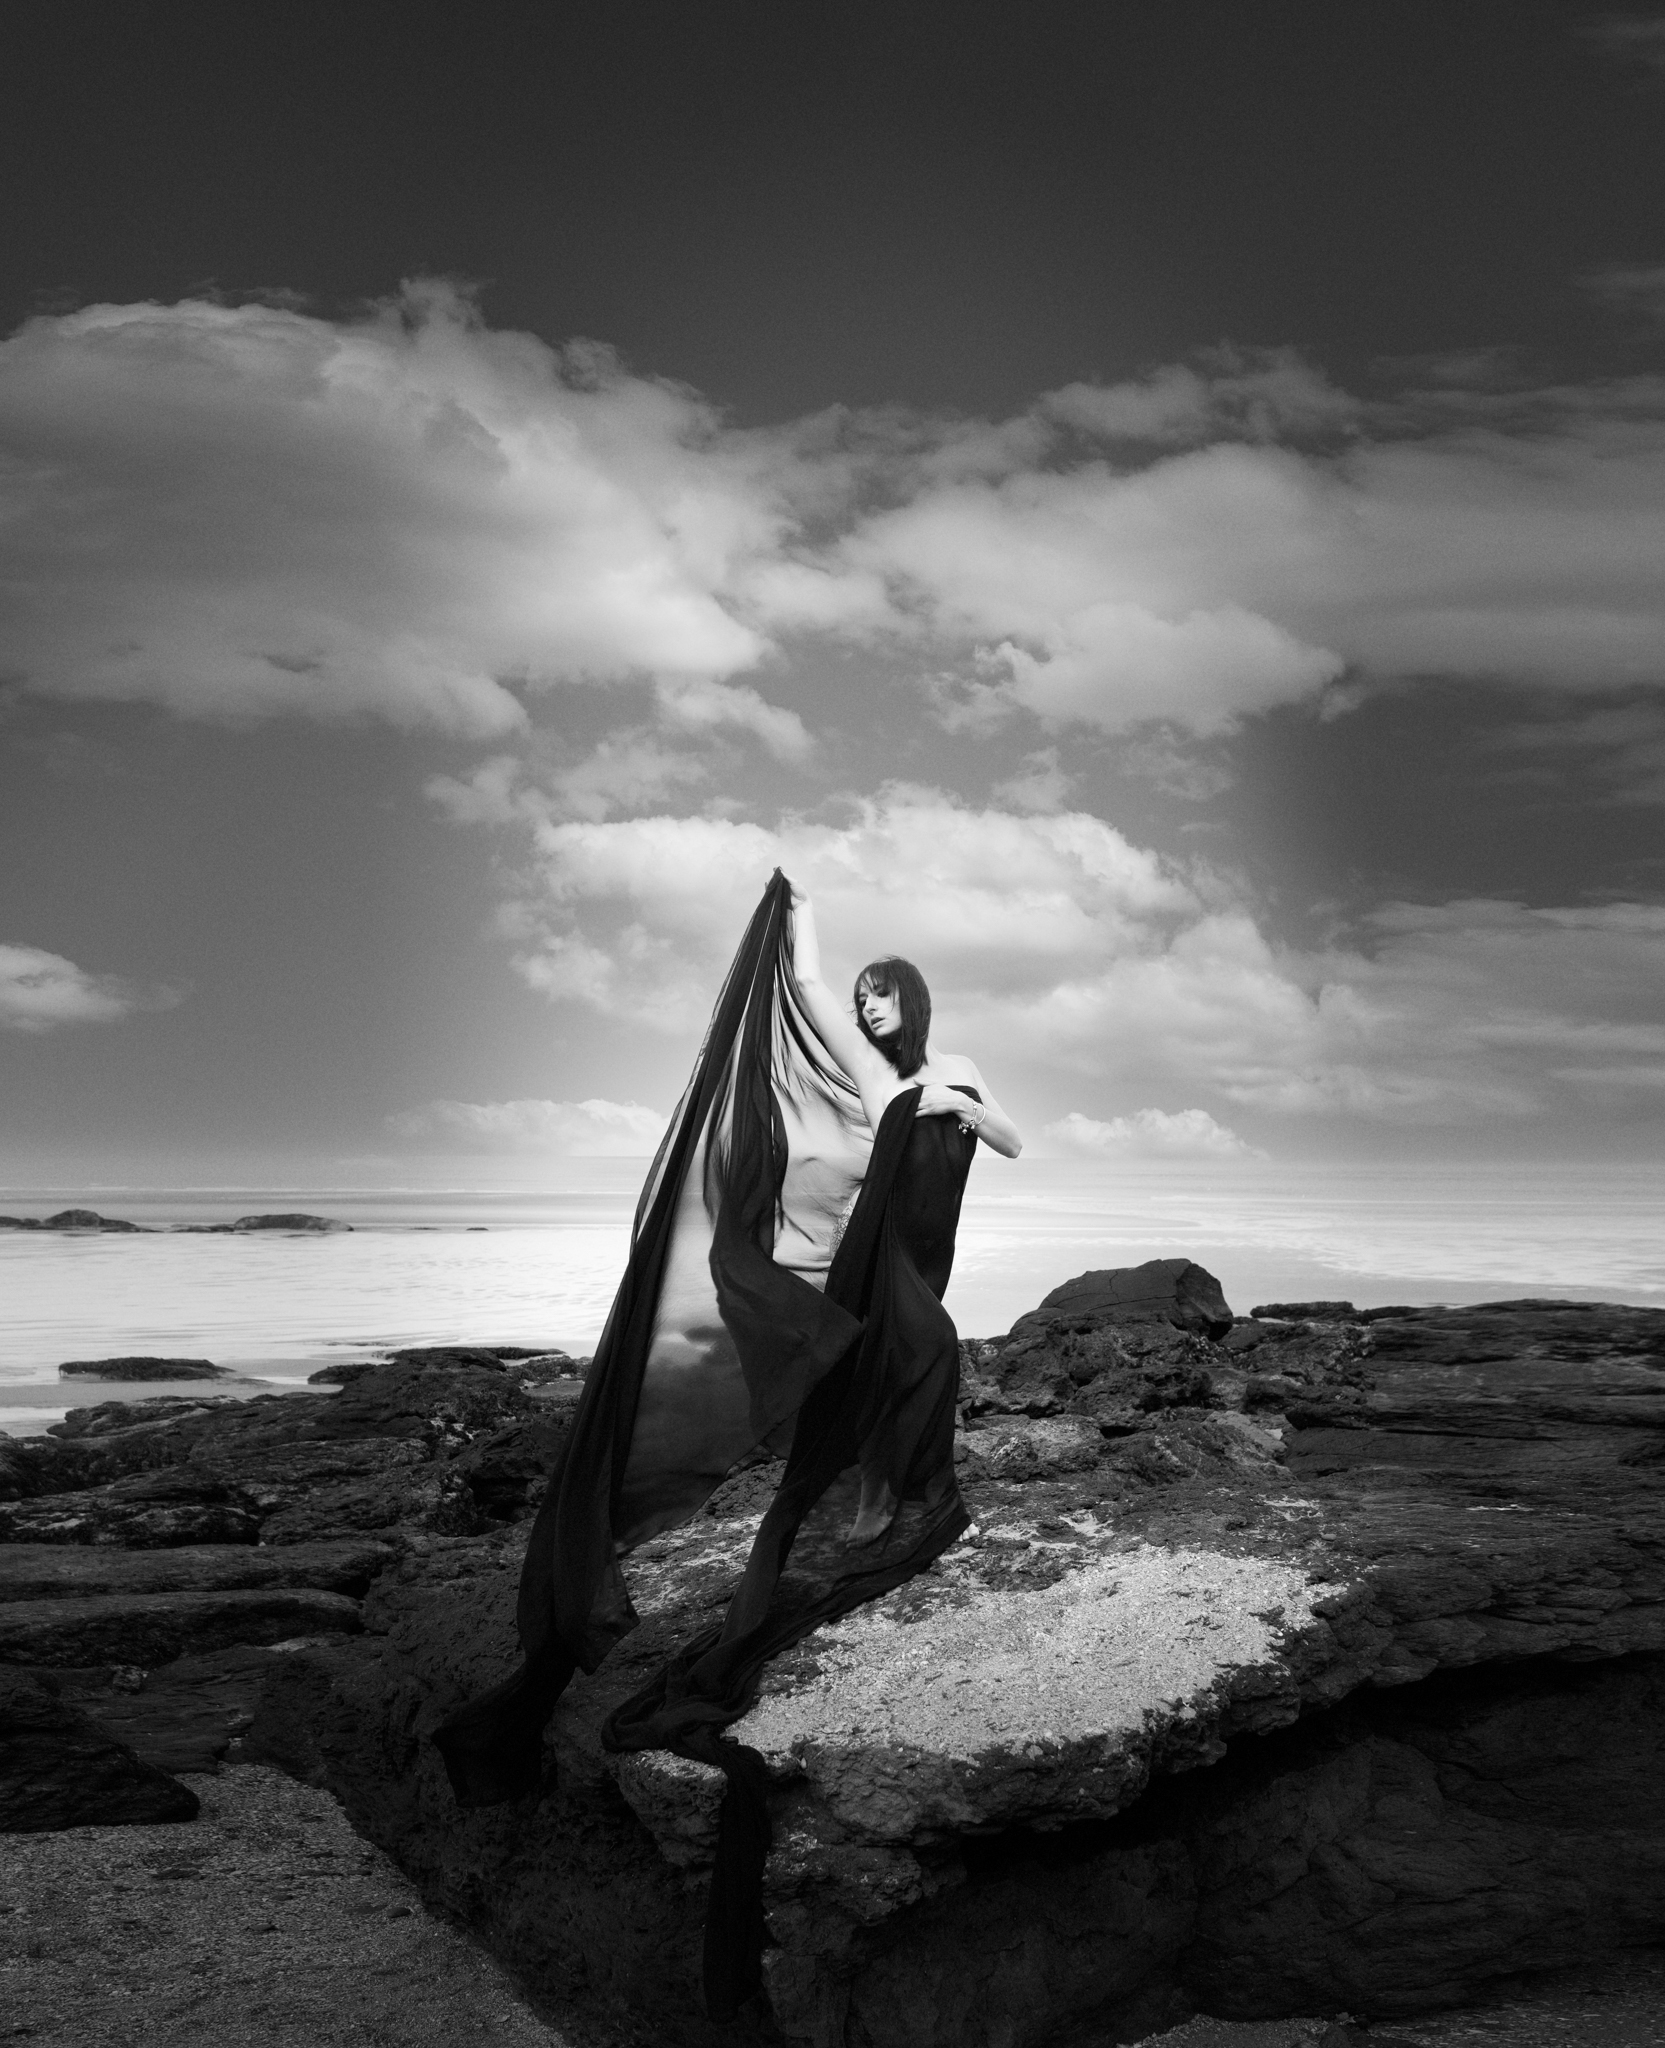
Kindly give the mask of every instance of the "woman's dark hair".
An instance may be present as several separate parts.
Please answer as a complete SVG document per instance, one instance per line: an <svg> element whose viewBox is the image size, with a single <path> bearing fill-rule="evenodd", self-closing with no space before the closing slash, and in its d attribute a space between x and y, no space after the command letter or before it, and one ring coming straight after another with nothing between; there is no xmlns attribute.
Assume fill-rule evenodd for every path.
<svg viewBox="0 0 1665 2048"><path fill-rule="evenodd" d="M855 979L855 1013L859 1029L905 1079L915 1073L924 1060L932 1013L929 990L918 968L909 961L894 955L870 963ZM896 994L899 1003L900 1029L890 1040L879 1040L868 1027L860 1001L864 986L881 995Z"/></svg>

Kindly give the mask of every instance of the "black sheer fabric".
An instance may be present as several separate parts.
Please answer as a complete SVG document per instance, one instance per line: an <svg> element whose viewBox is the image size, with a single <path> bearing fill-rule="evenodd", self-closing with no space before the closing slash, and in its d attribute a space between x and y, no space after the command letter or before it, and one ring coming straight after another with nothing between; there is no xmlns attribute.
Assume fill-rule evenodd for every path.
<svg viewBox="0 0 1665 2048"><path fill-rule="evenodd" d="M719 1766L728 1777L706 1933L706 2000L714 2017L727 2017L759 1984L763 1932L761 1878L770 1836L763 1759L721 1733L750 1707L766 1660L812 1630L913 1576L968 1525L952 1469L958 1339L940 1299L950 1275L961 1196L975 1143L952 1116L916 1117L917 1089L896 1096L867 1149L859 1102L816 1038L790 970L790 887L777 871L754 915L721 994L692 1078L645 1184L628 1264L560 1462L531 1533L516 1615L525 1662L508 1682L454 1714L435 1734L459 1803L476 1806L533 1794L542 1782L542 1732L576 1667L592 1670L635 1621L620 1560L638 1543L694 1513L737 1462L762 1446L785 1454L785 1470L722 1624L689 1642L656 1679L608 1718L602 1740L613 1750L660 1747ZM853 1534L862 1501L864 1541Z"/></svg>

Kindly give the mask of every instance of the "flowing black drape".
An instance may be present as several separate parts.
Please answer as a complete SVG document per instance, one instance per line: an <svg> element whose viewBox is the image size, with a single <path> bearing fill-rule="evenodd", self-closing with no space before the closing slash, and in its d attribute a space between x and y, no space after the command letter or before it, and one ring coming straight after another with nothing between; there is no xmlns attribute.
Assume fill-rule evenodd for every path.
<svg viewBox="0 0 1665 2048"><path fill-rule="evenodd" d="M776 1250L829 1237L846 1177L860 1170L859 1106L811 1027L790 967L790 887L776 871L725 981L698 1062L643 1189L630 1258L558 1466L530 1535L516 1618L525 1662L506 1683L453 1715L434 1735L460 1803L475 1806L526 1795L541 1785L543 1729L576 1667L592 1670L635 1621L618 1559L639 1541L693 1514L736 1462L762 1445L786 1452L785 1472L722 1624L690 1642L652 1684L610 1715L602 1739L613 1750L660 1747L719 1766L728 1777L706 1935L706 2003L721 2018L758 1987L763 1933L761 1878L770 1838L763 1759L721 1735L752 1703L763 1664L791 1642L920 1571L967 1526L951 1462L958 1344L941 1302L970 1145L951 1118L916 1119L917 1090L903 1091L886 1111L822 1289ZM897 1512L881 1535L858 1544L849 1535L858 1471L880 1479Z"/></svg>

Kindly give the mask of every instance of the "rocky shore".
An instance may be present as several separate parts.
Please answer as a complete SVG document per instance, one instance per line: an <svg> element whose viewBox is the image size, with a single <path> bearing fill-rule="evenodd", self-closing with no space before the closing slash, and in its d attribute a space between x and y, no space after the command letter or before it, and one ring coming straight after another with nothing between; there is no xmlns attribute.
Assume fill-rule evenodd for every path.
<svg viewBox="0 0 1665 2048"><path fill-rule="evenodd" d="M181 1234L245 1234L264 1231L311 1234L327 1234L350 1231L352 1226L339 1220L306 1213L256 1213L224 1223L165 1225L166 1230ZM0 1215L0 1230L82 1233L153 1234L162 1227L137 1224L129 1220L107 1217L91 1209L71 1208L40 1219Z"/></svg>
<svg viewBox="0 0 1665 2048"><path fill-rule="evenodd" d="M1069 1283L1001 1338L963 1347L960 1474L976 1527L928 1573L779 1659L739 1735L766 1755L775 1783L767 2001L742 2031L819 2048L1049 2048L1150 2037L1200 2011L1247 2023L1346 2013L1386 2034L1509 1980L1665 1943L1665 1312L1534 1300L1441 1310L1282 1303L1236 1318L1198 1267L1169 1262ZM98 1802L192 1798L179 1776L261 1759L331 1793L439 1908L468 1924L528 1987L612 2038L715 2041L697 2006L699 1936L718 1789L702 1766L600 1751L599 1722L724 1597L774 1482L770 1466L736 1472L693 1524L644 1546L631 1571L642 1627L564 1700L551 1731L546 1795L534 1808L459 1815L425 1735L460 1698L500 1677L513 1659L512 1600L528 1521L582 1386L575 1361L496 1348L404 1351L327 1391L229 1404L185 1396L80 1409L45 1437L0 1441L0 1713L29 1764L0 1783L0 1826L38 1831L120 1817Z"/></svg>

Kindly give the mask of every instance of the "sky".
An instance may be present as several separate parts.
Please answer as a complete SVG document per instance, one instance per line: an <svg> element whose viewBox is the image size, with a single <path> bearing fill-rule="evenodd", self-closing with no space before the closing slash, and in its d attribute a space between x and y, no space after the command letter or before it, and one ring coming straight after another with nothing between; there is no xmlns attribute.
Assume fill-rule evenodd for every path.
<svg viewBox="0 0 1665 2048"><path fill-rule="evenodd" d="M0 136L10 214L0 276L0 1184L534 1182L553 1160L651 1149L750 910L777 863L815 896L830 970L901 951L928 976L941 1047L970 1053L1039 1155L1126 1159L1649 1161L1665 1139L1665 11L1492 1L952 9L500 5L424 19L376 5L273 10L24 2L30 90Z"/></svg>

